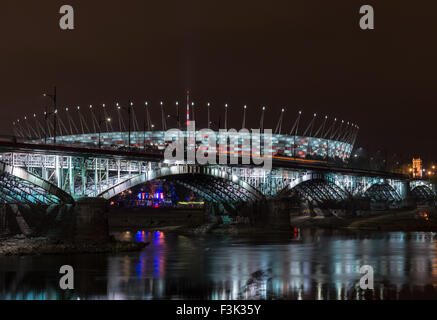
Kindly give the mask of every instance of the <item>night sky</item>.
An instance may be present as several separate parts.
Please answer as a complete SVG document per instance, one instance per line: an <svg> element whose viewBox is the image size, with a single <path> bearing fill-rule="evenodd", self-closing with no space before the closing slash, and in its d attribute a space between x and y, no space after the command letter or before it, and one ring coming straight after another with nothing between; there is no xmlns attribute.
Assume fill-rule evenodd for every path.
<svg viewBox="0 0 437 320"><path fill-rule="evenodd" d="M240 128L242 107L246 103L250 111L248 117L249 127L258 127L261 106L266 105L269 111L266 120L266 127L274 128L283 105L287 110L284 126L290 130L299 109L310 119L314 112L356 123L361 127L357 145L405 156L420 156L428 160L437 159L436 137L437 65L437 6L435 1L419 1L402 4L398 1L339 0L263 1L248 0L155 1L133 0L30 1L2 0L0 8L1 51L1 84L0 105L3 111L0 121L0 134L12 135L12 121L34 113L41 114L49 101L41 95L57 85L59 106L125 103L131 99L139 106L147 100L152 103L154 122L159 123L160 113L158 102L163 99L170 114L176 100L183 101L186 88L190 89L197 104L196 115L202 119L206 113L200 111L208 100L213 104L215 122L223 111L223 104L229 102L232 114L231 126ZM366 4L374 5L375 12L375 30L364 31L359 28L359 7ZM65 3L75 8L75 31L62 31L59 27L59 9Z"/></svg>

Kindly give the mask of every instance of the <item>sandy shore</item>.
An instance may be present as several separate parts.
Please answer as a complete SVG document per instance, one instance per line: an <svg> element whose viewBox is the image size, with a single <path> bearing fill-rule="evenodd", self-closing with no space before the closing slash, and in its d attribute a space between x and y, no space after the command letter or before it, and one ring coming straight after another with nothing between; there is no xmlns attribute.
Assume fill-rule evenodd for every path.
<svg viewBox="0 0 437 320"><path fill-rule="evenodd" d="M277 233L288 233L295 228L314 228L333 229L353 231L379 231L392 232L396 231L407 232L437 232L437 210L434 208L422 208L411 210L385 211L374 212L368 216L356 217L335 217L337 216L325 217L298 216L290 218L290 225L279 229L267 226L228 225L227 226L221 225L206 224L195 227L181 226L177 226L171 227L171 231L186 234L233 234L238 235L255 234L257 235Z"/></svg>
<svg viewBox="0 0 437 320"><path fill-rule="evenodd" d="M87 243L82 243L64 242L56 240L52 240L45 238L26 238L22 236L16 236L11 238L0 239L0 256L21 255L32 255L55 254L66 254L89 253L106 253L117 252L138 251L145 247L148 243L121 242L117 241L111 241L103 244Z"/></svg>

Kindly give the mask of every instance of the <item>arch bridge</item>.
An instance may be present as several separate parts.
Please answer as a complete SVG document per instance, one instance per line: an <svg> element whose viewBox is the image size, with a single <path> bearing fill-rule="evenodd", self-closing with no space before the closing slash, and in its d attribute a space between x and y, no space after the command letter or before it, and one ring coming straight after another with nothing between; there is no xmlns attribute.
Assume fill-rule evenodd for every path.
<svg viewBox="0 0 437 320"><path fill-rule="evenodd" d="M217 203L228 211L235 212L244 205L288 196L292 193L319 204L335 201L339 202L354 198L368 198L372 201L400 202L408 197L413 196L420 200L432 200L435 196L435 188L428 181L411 182L406 178L389 174L349 170L344 168L318 167L312 164L292 163L277 163L272 170L246 165L220 165L170 164L162 160L144 156L133 156L89 150L86 153L82 150L69 149L64 147L56 150L42 150L37 146L24 150L19 148L2 150L0 145L0 182L1 186L0 199L3 203L19 202L49 205L55 203L72 203L77 199L84 197L99 197L110 199L127 190L155 179L166 179L195 192L207 201Z"/></svg>

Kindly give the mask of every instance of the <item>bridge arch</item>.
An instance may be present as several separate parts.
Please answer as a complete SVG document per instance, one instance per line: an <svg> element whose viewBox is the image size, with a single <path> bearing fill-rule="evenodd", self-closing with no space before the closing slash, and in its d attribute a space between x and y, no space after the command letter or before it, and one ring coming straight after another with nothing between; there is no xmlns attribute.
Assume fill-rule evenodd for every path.
<svg viewBox="0 0 437 320"><path fill-rule="evenodd" d="M47 205L63 203L70 204L74 203L72 196L56 186L45 180L33 174L22 168L9 165L3 162L0 162L0 202L7 203L23 202L29 204L43 204Z"/></svg>
<svg viewBox="0 0 437 320"><path fill-rule="evenodd" d="M351 197L350 196L347 191L346 191L336 184L330 181L323 179L309 179L295 185L292 189L289 189L288 193L294 193L305 199L315 203L319 205L330 203L336 203L347 200Z"/></svg>
<svg viewBox="0 0 437 320"><path fill-rule="evenodd" d="M376 202L379 201L402 201L401 197L398 193L390 184L386 183L376 183L369 187L364 193L364 197L370 198L371 200Z"/></svg>
<svg viewBox="0 0 437 320"><path fill-rule="evenodd" d="M427 201L435 199L435 195L431 188L425 185L419 185L412 189L412 194L417 200L422 201Z"/></svg>
<svg viewBox="0 0 437 320"><path fill-rule="evenodd" d="M278 194L279 197L289 195L294 193L300 197L315 203L319 205L344 201L351 197L349 193L337 184L325 178L323 174L319 172L309 172L290 182L284 189L282 189Z"/></svg>
<svg viewBox="0 0 437 320"><path fill-rule="evenodd" d="M234 210L236 209L236 204L246 202L253 202L265 199L263 194L246 182L235 175L233 175L228 172L217 167L213 167L193 165L176 165L169 167L164 167L153 170L131 177L124 181L107 189L99 194L98 197L102 197L106 199L110 199L127 190L149 181L161 178L169 179L201 195L205 198L210 201L227 204Z"/></svg>
<svg viewBox="0 0 437 320"><path fill-rule="evenodd" d="M315 172L308 172L303 175L292 181L284 188L278 193L278 196L282 196L287 194L298 185L299 185L308 181L313 180L324 180L323 174Z"/></svg>

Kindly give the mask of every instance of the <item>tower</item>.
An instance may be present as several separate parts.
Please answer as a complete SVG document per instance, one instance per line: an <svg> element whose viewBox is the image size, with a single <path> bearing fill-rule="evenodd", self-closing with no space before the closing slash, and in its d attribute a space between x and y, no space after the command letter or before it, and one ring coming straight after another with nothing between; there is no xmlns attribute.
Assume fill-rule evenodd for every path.
<svg viewBox="0 0 437 320"><path fill-rule="evenodd" d="M421 178L422 176L422 160L420 158L414 159L416 158L413 158L412 162L413 164L413 168L412 166L413 172L413 178Z"/></svg>

